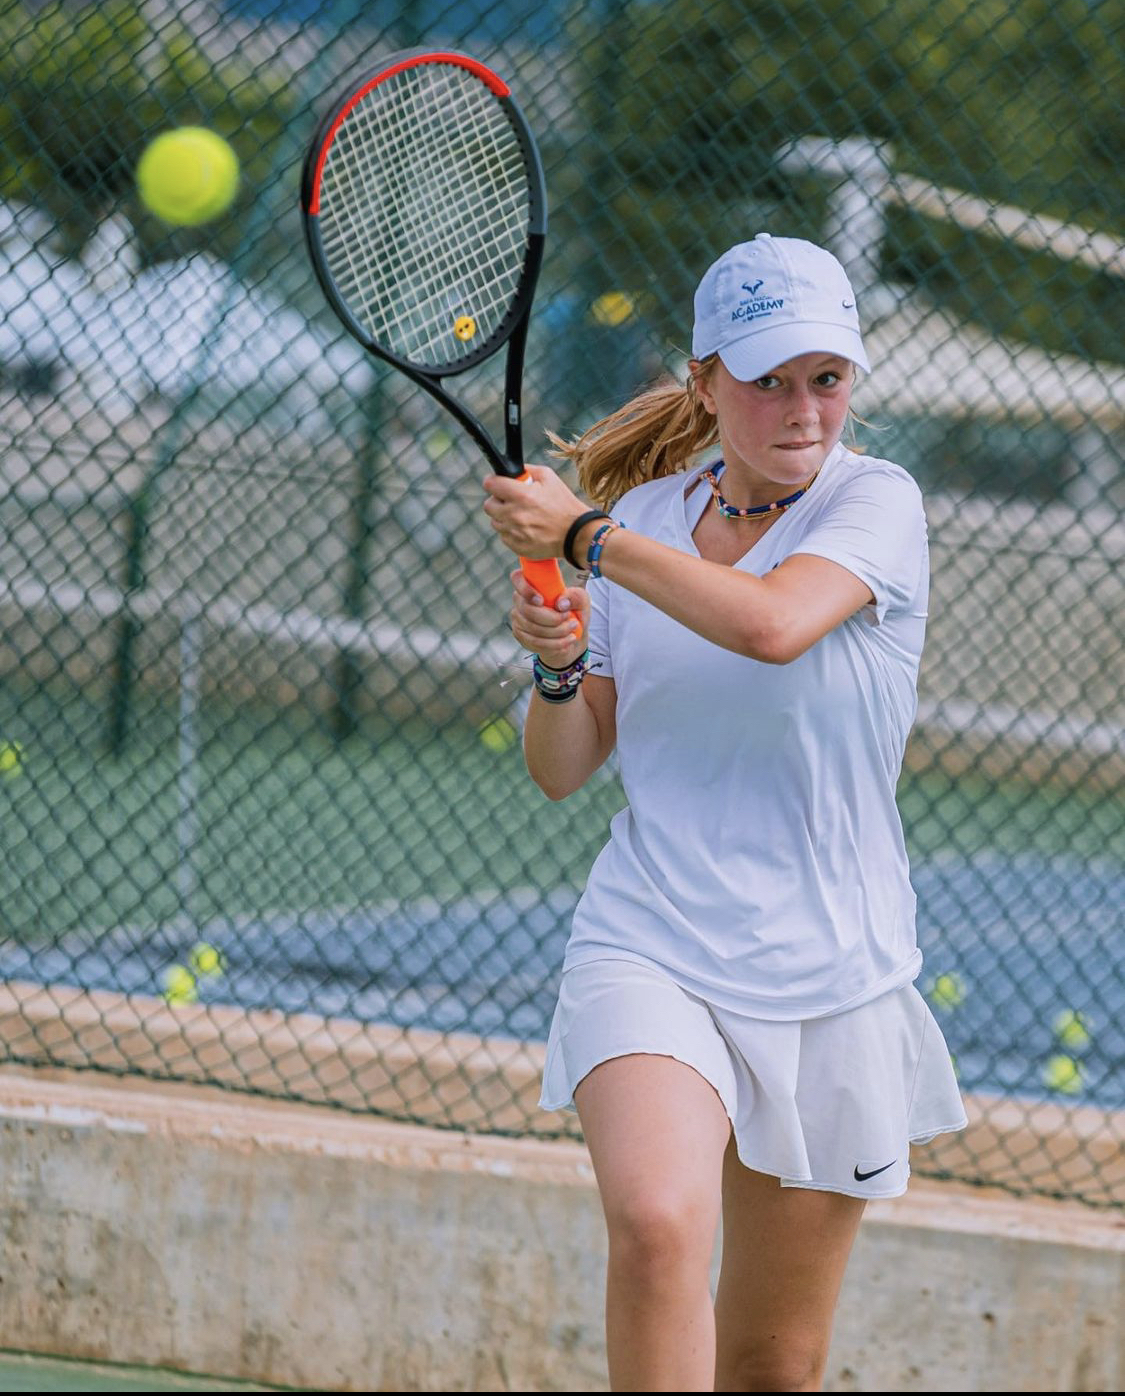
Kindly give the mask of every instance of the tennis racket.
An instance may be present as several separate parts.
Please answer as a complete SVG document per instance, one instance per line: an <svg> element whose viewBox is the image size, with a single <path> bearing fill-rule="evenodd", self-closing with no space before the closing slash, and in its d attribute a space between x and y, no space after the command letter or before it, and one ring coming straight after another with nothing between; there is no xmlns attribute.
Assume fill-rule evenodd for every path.
<svg viewBox="0 0 1125 1396"><path fill-rule="evenodd" d="M527 328L545 240L546 198L541 163L530 130L506 83L485 65L457 52L408 50L352 81L321 119L303 168L302 199L305 233L312 264L329 301L345 327L369 352L397 368L447 409L477 443L497 473L530 481L522 456L521 387ZM502 451L479 419L443 387L443 380L482 363L507 344ZM552 607L565 588L557 560L520 560L525 579Z"/></svg>

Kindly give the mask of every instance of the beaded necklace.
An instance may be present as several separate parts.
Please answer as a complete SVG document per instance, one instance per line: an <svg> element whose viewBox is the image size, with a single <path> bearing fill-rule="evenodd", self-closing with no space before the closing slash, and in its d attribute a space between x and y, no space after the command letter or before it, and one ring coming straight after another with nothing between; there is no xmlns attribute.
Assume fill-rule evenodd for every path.
<svg viewBox="0 0 1125 1396"><path fill-rule="evenodd" d="M715 471L724 465L720 459L714 466L702 472L702 477L710 486L718 512L726 519L758 519L768 515L782 513L801 498L811 487L820 472L820 468L804 487L784 499L763 505L739 508L729 504L721 494Z"/></svg>

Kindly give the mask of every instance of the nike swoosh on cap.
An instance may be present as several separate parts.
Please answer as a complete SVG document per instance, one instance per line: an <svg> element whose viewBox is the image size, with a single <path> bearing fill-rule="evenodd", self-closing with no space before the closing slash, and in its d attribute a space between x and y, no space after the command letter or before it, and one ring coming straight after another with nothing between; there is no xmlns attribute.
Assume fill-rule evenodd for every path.
<svg viewBox="0 0 1125 1396"><path fill-rule="evenodd" d="M854 1177L856 1181L865 1181L889 1169L898 1160L892 1160L891 1162L868 1172L861 1173L857 1164L854 1170Z"/></svg>

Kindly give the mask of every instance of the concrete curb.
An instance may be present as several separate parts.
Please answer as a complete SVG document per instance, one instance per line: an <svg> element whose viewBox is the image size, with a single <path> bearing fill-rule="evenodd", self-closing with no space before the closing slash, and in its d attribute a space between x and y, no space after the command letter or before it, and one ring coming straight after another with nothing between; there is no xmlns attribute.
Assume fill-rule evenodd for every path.
<svg viewBox="0 0 1125 1396"><path fill-rule="evenodd" d="M600 1206L586 1150L579 1142L464 1135L198 1087L46 1069L0 1071L0 1205L6 1239L0 1287L0 1346L329 1390L597 1391L606 1389L602 1310L605 1241ZM1066 1203L1017 1200L998 1192L915 1181L905 1198L870 1205L845 1286L830 1363L828 1389L862 1391L1121 1390L1125 1373L1120 1317L1125 1290L1125 1216Z"/></svg>

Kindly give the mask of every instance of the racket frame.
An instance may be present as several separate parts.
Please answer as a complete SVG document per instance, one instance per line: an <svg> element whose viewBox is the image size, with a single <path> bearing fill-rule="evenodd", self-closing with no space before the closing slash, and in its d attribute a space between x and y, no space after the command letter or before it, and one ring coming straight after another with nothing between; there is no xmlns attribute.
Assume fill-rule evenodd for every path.
<svg viewBox="0 0 1125 1396"><path fill-rule="evenodd" d="M466 55L450 50L411 49L390 55L382 64L344 85L319 123L303 164L301 195L302 220L311 262L327 299L344 326L367 351L404 374L450 412L481 450L497 473L514 479L526 476L522 440L522 379L530 314L543 257L547 218L545 180L540 156L526 119L507 85L485 65ZM444 62L463 68L484 81L505 110L523 156L528 183L529 211L528 241L517 291L501 323L483 344L457 363L426 370L379 344L357 319L338 291L328 268L319 223L321 177L333 136L352 108L378 84L411 67L428 62ZM504 447L503 451L478 417L442 387L445 379L467 371L495 355L507 344L504 398Z"/></svg>

